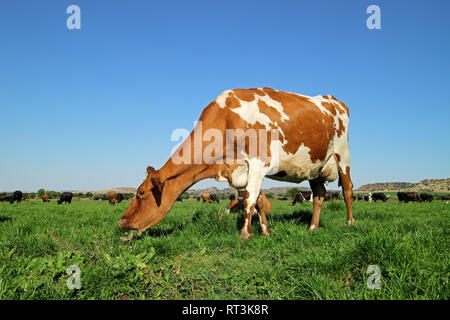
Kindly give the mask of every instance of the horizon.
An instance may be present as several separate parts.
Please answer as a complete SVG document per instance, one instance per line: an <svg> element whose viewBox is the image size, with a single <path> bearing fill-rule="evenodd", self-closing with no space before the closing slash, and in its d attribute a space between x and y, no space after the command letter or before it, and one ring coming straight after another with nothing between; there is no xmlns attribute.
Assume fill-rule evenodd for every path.
<svg viewBox="0 0 450 320"><path fill-rule="evenodd" d="M450 176L449 110L450 92L450 45L448 40L450 1L435 1L431 5L424 1L375 1L381 7L381 30L371 30L366 27L367 8L373 1L318 1L314 2L282 1L213 2L200 0L190 3L175 1L170 3L150 2L123 3L104 1L7 1L1 3L0 34L5 49L0 52L2 64L0 102L1 111L0 134L3 151L0 160L0 190L95 190L121 185L137 188L145 177L145 169L149 164L158 169L168 160L177 141L171 141L171 134L180 127L191 131L202 110L223 91L234 88L268 87L311 96L331 94L346 104L350 109L349 139L352 178L355 190L363 185L383 181L417 183L425 179L444 179ZM66 8L73 3L81 7L81 30L68 30ZM264 179L263 189L274 187L309 187L307 181L297 184ZM229 188L228 183L205 179L190 188L203 189L208 187ZM326 189L339 189L335 180Z"/></svg>
<svg viewBox="0 0 450 320"><path fill-rule="evenodd" d="M94 189L91 190L87 189L72 189L54 190L42 188L46 191L67 192L80 193L95 192L112 190L117 189L137 189L137 187L127 186L128 187L121 186L123 187L117 187ZM428 180L446 180L450 178L427 178L416 182L398 181L394 181L376 182L368 184L364 184L360 186L354 186L353 190L356 191L360 188L367 185L382 184L390 184L397 183L401 184L404 183L417 184L423 181ZM191 191L202 190L210 188L214 188L220 190L231 189L235 189L225 183L224 183L219 186L212 185L199 188L193 188L195 185L189 188L184 192ZM264 187L261 189L265 190L273 188L305 188L310 189L309 186L302 185L294 183L285 183L290 185ZM328 186L325 185L327 191L336 191L342 189L339 187L333 188L329 187L333 184L329 183ZM27 193L36 193L40 188L37 191L21 190L22 192ZM0 190L0 193L5 192L10 193L16 190Z"/></svg>

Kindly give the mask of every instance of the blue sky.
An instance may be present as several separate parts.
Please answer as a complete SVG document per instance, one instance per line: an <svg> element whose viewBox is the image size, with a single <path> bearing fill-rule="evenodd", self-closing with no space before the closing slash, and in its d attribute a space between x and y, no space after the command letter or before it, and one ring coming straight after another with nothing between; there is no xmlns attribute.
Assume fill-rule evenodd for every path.
<svg viewBox="0 0 450 320"><path fill-rule="evenodd" d="M2 0L0 6L0 190L34 191L41 187L54 190L97 189L125 186L136 187L142 182L147 164L159 168L168 158L176 142L170 140L171 132L178 128L191 129L205 106L226 89L266 86L307 95L332 94L350 107L350 148L352 159L352 177L356 187L366 183L392 181L416 182L426 178L445 178L450 176L449 114L450 98L450 1L275 1L76 1L52 0L44 1ZM66 8L73 3L81 7L81 30L68 30ZM368 30L366 7L376 3L381 9L381 30ZM194 187L216 186L227 187L225 183L203 181ZM292 185L266 180L263 187Z"/></svg>

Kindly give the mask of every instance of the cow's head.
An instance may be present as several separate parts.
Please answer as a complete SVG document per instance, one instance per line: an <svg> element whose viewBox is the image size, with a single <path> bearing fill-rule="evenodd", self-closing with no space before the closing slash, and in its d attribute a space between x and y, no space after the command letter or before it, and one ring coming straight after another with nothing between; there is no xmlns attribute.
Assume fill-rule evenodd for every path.
<svg viewBox="0 0 450 320"><path fill-rule="evenodd" d="M140 233L149 228L155 225L164 218L168 210L162 203L164 188L164 183L162 182L158 173L155 169L149 166L147 169L147 175L143 183L139 186L135 197L126 211L120 220L118 224L121 229L136 229Z"/></svg>

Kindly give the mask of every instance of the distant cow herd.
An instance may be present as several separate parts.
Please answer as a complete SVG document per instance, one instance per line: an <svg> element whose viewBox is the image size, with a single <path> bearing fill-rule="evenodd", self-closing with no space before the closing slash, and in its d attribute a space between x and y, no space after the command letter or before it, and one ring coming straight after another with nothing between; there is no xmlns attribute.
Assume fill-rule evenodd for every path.
<svg viewBox="0 0 450 320"><path fill-rule="evenodd" d="M398 201L406 203L411 202L431 202L435 199L432 194L413 192L397 192ZM106 195L95 195L89 198L91 200L108 200L109 204L113 205L120 203L124 200L129 198L115 191L111 191ZM390 200L390 196L381 192L369 193L366 195L354 195L353 200L372 202L382 201L383 202ZM0 202L20 203L22 201L29 201L29 197L23 195L21 191L17 190L9 196L5 195L0 197ZM297 193L292 201L292 205L301 204L305 202L313 202L313 196L311 191L301 191ZM230 204L226 207L228 212L239 212L243 210L243 201L234 195L229 195ZM203 203L220 203L217 194L211 193L204 193L195 199L198 201L202 200ZM73 193L69 192L62 192L57 202L59 204L66 203L71 204L73 197ZM326 191L324 195L324 201L337 200L342 200L343 198L339 192L330 192ZM265 196L262 190L258 199L258 203L265 206L266 212L270 212L272 208L269 201ZM42 202L50 202L49 196L45 193L42 197ZM450 195L445 195L439 198L445 202L450 200ZM286 197L279 197L278 200L290 200ZM182 202L181 196L176 200Z"/></svg>

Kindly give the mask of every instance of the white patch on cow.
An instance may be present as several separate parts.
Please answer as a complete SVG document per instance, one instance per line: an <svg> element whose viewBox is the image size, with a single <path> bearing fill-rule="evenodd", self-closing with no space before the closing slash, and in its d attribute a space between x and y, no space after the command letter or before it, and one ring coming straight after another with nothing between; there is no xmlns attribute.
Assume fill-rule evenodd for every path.
<svg viewBox="0 0 450 320"><path fill-rule="evenodd" d="M224 177L221 175L221 171L219 171L218 176L216 179L217 181L224 182L228 182L228 179Z"/></svg>
<svg viewBox="0 0 450 320"><path fill-rule="evenodd" d="M241 189L245 187L247 185L247 181L248 171L247 165L241 165L243 166L239 166L232 172L231 179L231 185L237 189Z"/></svg>
<svg viewBox="0 0 450 320"><path fill-rule="evenodd" d="M223 92L222 92L215 100L217 104L218 104L220 108L225 108L226 104L226 99L228 98L229 94L232 90L227 90Z"/></svg>
<svg viewBox="0 0 450 320"><path fill-rule="evenodd" d="M270 118L265 114L260 112L259 107L257 104L257 99L250 102L240 100L241 107L229 109L233 112L237 114L250 125L254 125L257 122L266 127L266 131L270 129L270 124L274 124Z"/></svg>
<svg viewBox="0 0 450 320"><path fill-rule="evenodd" d="M311 225L309 229L310 231L311 229L311 231L316 229L317 228L313 225Z"/></svg>
<svg viewBox="0 0 450 320"><path fill-rule="evenodd" d="M352 220L348 220L348 226L354 225L354 222Z"/></svg>

